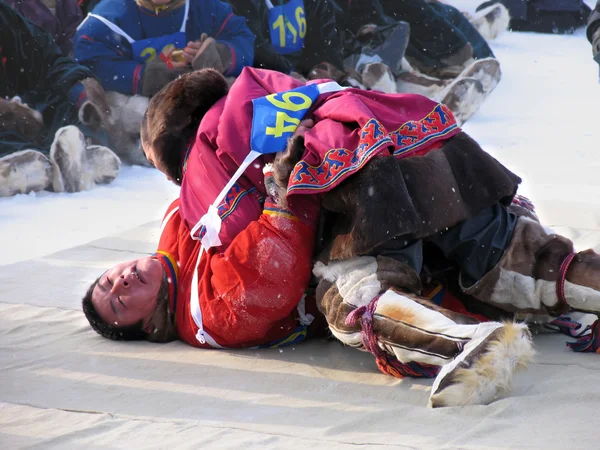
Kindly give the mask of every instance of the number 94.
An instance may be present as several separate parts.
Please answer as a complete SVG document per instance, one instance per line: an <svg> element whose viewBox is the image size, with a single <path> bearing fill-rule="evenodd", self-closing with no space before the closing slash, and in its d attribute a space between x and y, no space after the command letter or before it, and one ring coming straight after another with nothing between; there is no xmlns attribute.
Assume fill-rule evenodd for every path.
<svg viewBox="0 0 600 450"><path fill-rule="evenodd" d="M296 129L300 122L300 118L290 117L285 111L295 112L296 113L308 110L312 104L312 100L306 95L300 92L286 92L281 95L281 100L276 97L280 94L271 94L265 98L278 109L276 113L276 122L274 127L266 126L265 133L271 135L277 138L281 137L285 133L293 133ZM297 99L301 101L297 103L292 100ZM305 114L294 114L303 116Z"/></svg>

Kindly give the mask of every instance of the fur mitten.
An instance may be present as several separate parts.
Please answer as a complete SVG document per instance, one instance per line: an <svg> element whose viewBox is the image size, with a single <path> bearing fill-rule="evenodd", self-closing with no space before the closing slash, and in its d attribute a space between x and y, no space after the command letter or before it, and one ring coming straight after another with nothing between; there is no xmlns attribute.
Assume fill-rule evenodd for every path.
<svg viewBox="0 0 600 450"><path fill-rule="evenodd" d="M146 63L142 79L142 90L141 94L144 96L149 97L155 94L167 84L183 74L191 71L191 68L171 68L168 66L160 59L156 59L147 63Z"/></svg>
<svg viewBox="0 0 600 450"><path fill-rule="evenodd" d="M219 43L212 38L205 38L203 41L201 46L192 62L192 67L194 70L198 70L206 68L212 68L216 70L220 73L224 73L226 69L230 64L231 56L225 44Z"/></svg>
<svg viewBox="0 0 600 450"><path fill-rule="evenodd" d="M84 124L89 126L93 129L105 129L111 124L111 109L108 102L106 94L103 88L97 80L93 78L87 78L79 82L83 85L85 92L85 100L79 109L78 116L80 121Z"/></svg>

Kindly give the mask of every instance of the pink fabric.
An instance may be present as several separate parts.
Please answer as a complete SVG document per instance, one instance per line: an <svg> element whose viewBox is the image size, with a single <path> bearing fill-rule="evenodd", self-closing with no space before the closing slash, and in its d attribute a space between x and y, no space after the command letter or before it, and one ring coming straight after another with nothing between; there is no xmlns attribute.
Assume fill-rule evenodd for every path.
<svg viewBox="0 0 600 450"><path fill-rule="evenodd" d="M428 119L428 115L441 106L425 97L411 94L389 95L373 91L347 89L341 92L320 95L309 115L317 124L305 134L306 150L302 161L320 178L315 186L308 189L287 190L291 210L300 218L308 202L302 202L303 195L326 192L360 169L369 159L378 155L389 155L402 148L421 150L450 137L459 131L450 112L444 109L449 124L444 125L444 133L437 133L430 130L423 134L422 129L428 130L429 123L438 123ZM246 67L233 85L227 96L215 104L204 117L199 127L196 141L190 153L181 189L181 215L190 230L203 215L250 151L250 136L252 121L252 100L273 93L289 90L302 85L300 81L279 72ZM264 164L272 160L273 156L268 155L259 157L246 171L238 182L241 188L256 191L237 200L234 209L223 222L220 236L224 250L235 236L252 221L258 219L262 209L258 197L265 194L262 170ZM347 154L344 170L326 162L339 153L340 148ZM348 164L360 149L362 163L349 168ZM412 121L416 122L403 132L401 126ZM314 80L318 83L327 80ZM299 174L298 179L305 179Z"/></svg>

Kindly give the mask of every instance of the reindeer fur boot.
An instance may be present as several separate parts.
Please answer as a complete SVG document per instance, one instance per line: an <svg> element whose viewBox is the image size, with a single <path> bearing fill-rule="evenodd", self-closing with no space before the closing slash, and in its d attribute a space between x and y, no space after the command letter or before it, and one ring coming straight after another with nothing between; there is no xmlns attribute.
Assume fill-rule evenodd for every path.
<svg viewBox="0 0 600 450"><path fill-rule="evenodd" d="M575 254L573 244L569 239L549 232L538 222L526 217L519 217L510 243L498 265L472 286L461 285L466 294L507 311L516 313L523 318L532 315L538 320L545 317L549 320L570 310L574 310L600 314L600 256L592 250L586 250Z"/></svg>
<svg viewBox="0 0 600 450"><path fill-rule="evenodd" d="M471 116L475 114L487 98L496 87L501 79L500 63L493 57L478 60L469 65L457 78L446 86L435 98L437 100L447 105L454 114L459 124L465 123Z"/></svg>
<svg viewBox="0 0 600 450"><path fill-rule="evenodd" d="M463 13L473 25L486 40L492 40L497 38L501 34L508 29L510 21L510 14L507 8L501 3L498 3L481 9L472 15Z"/></svg>
<svg viewBox="0 0 600 450"><path fill-rule="evenodd" d="M46 189L51 185L53 168L50 161L43 153L33 150L23 150L5 156L0 158L0 197L3 197L27 193L33 191L40 191Z"/></svg>
<svg viewBox="0 0 600 450"><path fill-rule="evenodd" d="M86 151L85 139L82 133L76 126L70 125L59 129L56 133L50 151L50 158L54 164L53 185L54 192L77 192L91 188L94 182L92 173L89 169Z"/></svg>
<svg viewBox="0 0 600 450"><path fill-rule="evenodd" d="M434 407L489 403L509 392L513 375L528 364L533 356L531 337L525 324L490 322L480 323L474 318L448 310L419 295L421 288L419 276L411 267L394 259L383 257L363 256L347 260L316 264L313 272L320 280L316 293L318 309L325 315L332 334L345 344L373 354L380 371L396 377L436 377L429 403Z"/></svg>
<svg viewBox="0 0 600 450"><path fill-rule="evenodd" d="M112 150L103 146L93 145L87 147L86 154L88 162L88 166L93 175L93 181L97 184L109 184L117 177L121 166L121 160Z"/></svg>

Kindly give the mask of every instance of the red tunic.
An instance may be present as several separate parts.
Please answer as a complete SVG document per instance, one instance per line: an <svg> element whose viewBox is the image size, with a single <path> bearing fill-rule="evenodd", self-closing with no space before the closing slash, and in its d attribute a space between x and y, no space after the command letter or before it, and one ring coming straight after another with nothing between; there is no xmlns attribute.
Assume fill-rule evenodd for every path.
<svg viewBox="0 0 600 450"><path fill-rule="evenodd" d="M232 240L227 249L222 253L213 249L203 255L198 270L198 289L204 329L220 346L231 348L248 347L270 344L292 335L298 324L296 308L310 279L313 247L306 244L314 241L314 230L287 211L278 208L267 201L263 212ZM194 269L201 243L190 238L188 229L179 215L179 199L169 206L163 222L158 252L169 255L177 267L177 303L175 309L175 322L179 338L186 343L198 347L211 348L209 344L201 345L195 337L198 329L190 313L190 289Z"/></svg>

